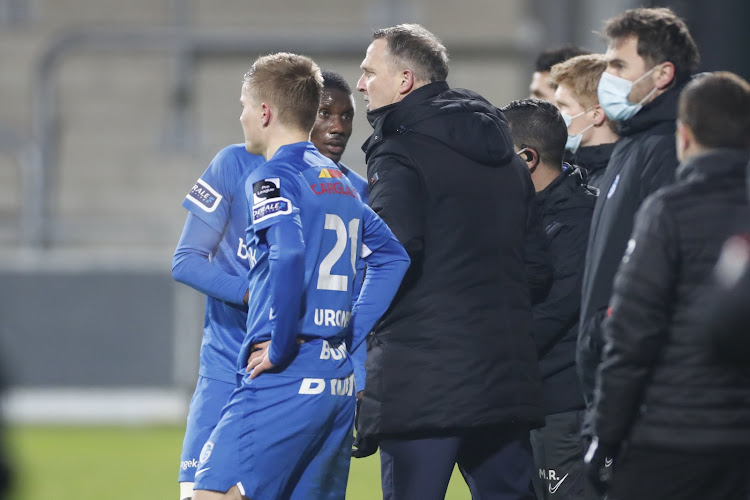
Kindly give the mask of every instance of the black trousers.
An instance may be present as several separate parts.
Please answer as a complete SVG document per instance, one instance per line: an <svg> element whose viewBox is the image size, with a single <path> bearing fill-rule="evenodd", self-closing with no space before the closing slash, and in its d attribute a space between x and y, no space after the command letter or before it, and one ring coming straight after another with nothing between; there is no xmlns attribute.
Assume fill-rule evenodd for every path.
<svg viewBox="0 0 750 500"><path fill-rule="evenodd" d="M384 500L444 500L454 465L458 465L474 500L534 500L530 485L533 463L529 440L529 431L526 425L509 424L500 426L421 436L406 436L381 440L380 445L382 487Z"/></svg>
<svg viewBox="0 0 750 500"><path fill-rule="evenodd" d="M750 450L730 450L714 453L691 453L679 451L668 451L631 446L615 460L613 480L608 491L608 500L745 500L749 499L748 478L750 471Z"/></svg>
<svg viewBox="0 0 750 500"><path fill-rule="evenodd" d="M583 460L588 446L581 436L581 431L585 410L580 410L547 415L544 428L531 431L531 441L535 464L535 473L533 477L534 487L538 500L595 500L599 498L585 477Z"/></svg>

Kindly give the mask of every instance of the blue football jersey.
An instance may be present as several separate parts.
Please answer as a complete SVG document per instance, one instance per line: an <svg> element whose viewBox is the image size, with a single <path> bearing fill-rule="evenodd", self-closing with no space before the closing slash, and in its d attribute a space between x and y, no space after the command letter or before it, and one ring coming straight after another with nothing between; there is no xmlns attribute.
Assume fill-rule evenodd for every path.
<svg viewBox="0 0 750 500"><path fill-rule="evenodd" d="M248 208L245 196L245 181L252 171L265 162L264 158L248 153L243 143L226 147L218 153L187 195L181 205L224 236L211 256L211 264L218 266L226 273L235 276L247 276L251 255L246 244L246 235L248 216ZM236 361L245 333L247 313L246 307L228 303L208 296L206 302L204 332L200 355L200 375L225 382L236 383Z"/></svg>
<svg viewBox="0 0 750 500"><path fill-rule="evenodd" d="M328 338L345 335L350 321L354 278L362 251L362 240L366 217L376 217L362 202L358 193L347 178L333 162L319 153L311 143L305 142L283 146L264 166L254 170L246 182L246 193L251 212L247 238L250 250L255 257L249 272L250 292L247 333L238 362L240 372L246 364L250 345L270 339L275 315L273 308L269 278L269 249L258 233L283 220L291 220L301 228L305 246L305 274L301 308L298 321L298 334L308 338ZM392 234L385 228L381 234L369 235L375 248L390 239Z"/></svg>

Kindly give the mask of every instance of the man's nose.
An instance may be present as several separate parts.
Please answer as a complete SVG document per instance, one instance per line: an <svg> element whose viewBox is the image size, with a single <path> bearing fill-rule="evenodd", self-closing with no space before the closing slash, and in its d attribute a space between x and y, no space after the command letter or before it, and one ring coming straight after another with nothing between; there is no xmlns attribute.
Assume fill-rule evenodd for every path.
<svg viewBox="0 0 750 500"><path fill-rule="evenodd" d="M340 116L336 115L331 117L330 123L327 132L330 134L343 134L343 127L342 120Z"/></svg>

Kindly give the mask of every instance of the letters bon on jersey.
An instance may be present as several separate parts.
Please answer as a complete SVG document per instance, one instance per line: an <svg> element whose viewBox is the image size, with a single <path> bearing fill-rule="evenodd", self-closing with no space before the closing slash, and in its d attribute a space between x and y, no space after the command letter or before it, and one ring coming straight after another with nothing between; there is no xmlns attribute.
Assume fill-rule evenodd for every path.
<svg viewBox="0 0 750 500"><path fill-rule="evenodd" d="M196 204L203 210L207 212L213 212L218 206L222 199L222 196L206 182L201 179L198 179L186 198Z"/></svg>
<svg viewBox="0 0 750 500"><path fill-rule="evenodd" d="M281 183L280 178L269 178L253 183L253 200L252 219L255 224L271 217L284 214L288 214L292 212L292 204L290 200L281 196Z"/></svg>

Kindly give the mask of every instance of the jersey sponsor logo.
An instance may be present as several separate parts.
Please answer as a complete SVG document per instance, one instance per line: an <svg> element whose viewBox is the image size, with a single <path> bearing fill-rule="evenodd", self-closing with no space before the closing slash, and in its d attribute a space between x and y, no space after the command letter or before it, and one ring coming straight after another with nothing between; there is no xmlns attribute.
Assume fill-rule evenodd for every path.
<svg viewBox="0 0 750 500"><path fill-rule="evenodd" d="M246 245L243 238L239 238L239 242L237 252L237 256L241 259L245 260L249 260L249 264L251 268L254 267L257 262L257 248Z"/></svg>
<svg viewBox="0 0 750 500"><path fill-rule="evenodd" d="M341 182L322 182L317 184L311 184L310 186L312 190L316 195L331 194L336 194L347 195L358 199L359 197L355 190L345 185Z"/></svg>
<svg viewBox="0 0 750 500"><path fill-rule="evenodd" d="M330 326L345 327L349 324L351 317L351 311L345 310L315 309L314 316L315 324L319 326Z"/></svg>
<svg viewBox="0 0 750 500"><path fill-rule="evenodd" d="M336 346L331 346L328 341L324 341L321 349L320 360L327 360L331 359L335 360L339 360L343 359L347 357L346 346L343 342Z"/></svg>
<svg viewBox="0 0 750 500"><path fill-rule="evenodd" d="M308 395L316 395L324 393L328 387L331 395L344 396L352 396L354 391L354 375L350 375L344 378L327 380L322 378L304 378L301 383L298 393Z"/></svg>
<svg viewBox="0 0 750 500"><path fill-rule="evenodd" d="M341 178L343 174L340 170L336 169L334 169L322 168L319 175L319 178Z"/></svg>
<svg viewBox="0 0 750 500"><path fill-rule="evenodd" d="M253 203L256 204L260 203L265 200L273 198L281 198L280 183L280 178L269 178L253 183Z"/></svg>
<svg viewBox="0 0 750 500"><path fill-rule="evenodd" d="M618 174L615 178L609 190L607 195L607 199L610 199L614 194L617 188L620 178L620 174Z"/></svg>
<svg viewBox="0 0 750 500"><path fill-rule="evenodd" d="M223 197L207 183L201 179L198 179L186 198L200 207L200 208L209 213L215 211Z"/></svg>
<svg viewBox="0 0 750 500"><path fill-rule="evenodd" d="M207 441L204 445L201 451L199 458L199 463L205 463L210 457L212 453L214 447L214 443Z"/></svg>
<svg viewBox="0 0 750 500"><path fill-rule="evenodd" d="M559 488L568 476L570 474L566 474L566 475L559 479L554 485L550 484L548 486L548 490L550 494L552 494L556 493Z"/></svg>
<svg viewBox="0 0 750 500"><path fill-rule="evenodd" d="M186 470L189 468L197 468L199 463L197 459L194 459L190 460L182 461L180 467L182 470Z"/></svg>
<svg viewBox="0 0 750 500"><path fill-rule="evenodd" d="M280 198L275 198L264 201L253 206L253 222L257 223L272 217L292 213L292 206L291 201L285 198L279 197Z"/></svg>

